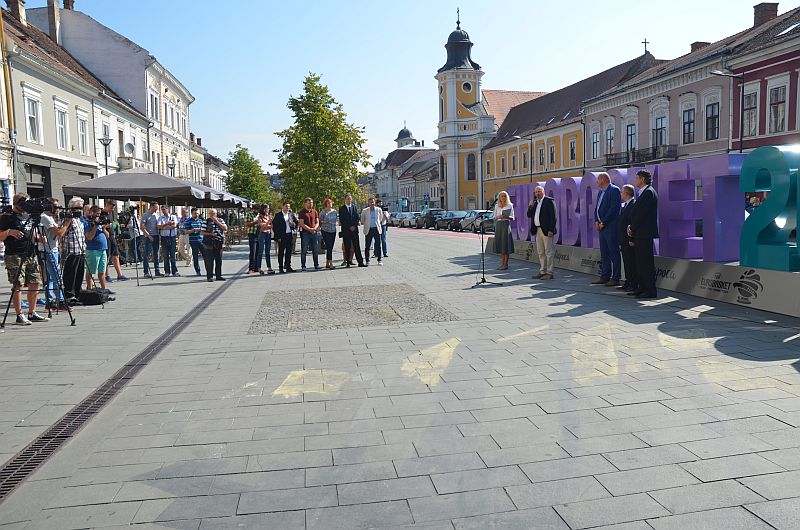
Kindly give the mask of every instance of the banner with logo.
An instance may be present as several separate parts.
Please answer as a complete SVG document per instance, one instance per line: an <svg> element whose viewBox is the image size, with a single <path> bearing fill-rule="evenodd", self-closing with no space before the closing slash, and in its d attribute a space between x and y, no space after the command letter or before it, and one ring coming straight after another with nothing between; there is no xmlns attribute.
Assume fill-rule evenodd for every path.
<svg viewBox="0 0 800 530"><path fill-rule="evenodd" d="M793 316L800 316L800 273L772 270L656 256L656 284L660 288L741 306ZM599 274L601 262L600 250L571 246L556 245L555 267L595 275ZM529 241L515 241L515 251L513 258L538 263L538 258L534 244ZM493 249L493 238L489 238L487 249Z"/></svg>

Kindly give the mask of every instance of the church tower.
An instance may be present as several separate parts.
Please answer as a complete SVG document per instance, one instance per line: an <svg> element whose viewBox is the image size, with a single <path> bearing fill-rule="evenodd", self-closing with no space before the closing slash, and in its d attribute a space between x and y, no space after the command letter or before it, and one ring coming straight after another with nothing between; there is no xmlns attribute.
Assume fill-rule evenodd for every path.
<svg viewBox="0 0 800 530"><path fill-rule="evenodd" d="M487 144L494 135L494 118L486 116L481 104L481 79L484 73L471 57L471 49L473 45L467 32L461 28L459 15L456 29L450 33L446 43L447 61L438 71L435 77L438 83L439 113L437 145L440 151L439 172L446 185L446 209L468 209L477 208L483 204L481 161L481 148Z"/></svg>

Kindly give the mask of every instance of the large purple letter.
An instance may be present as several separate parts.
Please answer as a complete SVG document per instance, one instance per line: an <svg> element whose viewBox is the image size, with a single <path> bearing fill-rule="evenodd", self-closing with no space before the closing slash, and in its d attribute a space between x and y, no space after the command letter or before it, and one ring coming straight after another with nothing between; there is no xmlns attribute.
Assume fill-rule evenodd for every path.
<svg viewBox="0 0 800 530"><path fill-rule="evenodd" d="M586 248L599 248L599 240L594 222L594 214L596 206L596 201L599 190L597 183L597 177L598 173L586 172L582 178L575 178L576 182L580 180L579 184L580 224L580 246Z"/></svg>
<svg viewBox="0 0 800 530"><path fill-rule="evenodd" d="M720 155L690 160L692 176L702 179L703 213L703 260L710 262L730 262L739 260L739 236L744 222L743 195L739 188L739 177L742 164L747 155L737 153Z"/></svg>
<svg viewBox="0 0 800 530"><path fill-rule="evenodd" d="M696 221L702 218L702 201L697 199L695 176L690 173L688 161L683 160L661 164L659 171L659 180L657 189L659 197L659 225L660 255L669 257L689 259L699 258L702 253L702 238L696 235Z"/></svg>
<svg viewBox="0 0 800 530"><path fill-rule="evenodd" d="M561 182L562 178L550 178L544 183L545 194L554 200L557 212L557 229L556 242L562 241L563 235L563 228L571 219L569 215L563 207L563 199Z"/></svg>
<svg viewBox="0 0 800 530"><path fill-rule="evenodd" d="M574 177L570 177L561 179L561 194L562 199L559 210L559 214L561 219L560 229L561 239L561 244L571 246L577 245L580 240L580 216L579 193L579 184ZM581 177L577 177L578 182Z"/></svg>

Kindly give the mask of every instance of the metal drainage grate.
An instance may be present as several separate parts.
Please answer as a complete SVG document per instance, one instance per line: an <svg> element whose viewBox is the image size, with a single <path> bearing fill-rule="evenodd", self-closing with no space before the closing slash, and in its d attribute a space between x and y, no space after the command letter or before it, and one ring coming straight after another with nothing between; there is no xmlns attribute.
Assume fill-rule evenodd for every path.
<svg viewBox="0 0 800 530"><path fill-rule="evenodd" d="M83 400L69 411L38 437L0 468L0 503L4 500L12 491L32 474L51 456L57 451L128 384L144 367L190 324L197 318L202 310L218 298L233 283L229 281L217 289L184 315L180 320L150 343L146 348L127 363Z"/></svg>

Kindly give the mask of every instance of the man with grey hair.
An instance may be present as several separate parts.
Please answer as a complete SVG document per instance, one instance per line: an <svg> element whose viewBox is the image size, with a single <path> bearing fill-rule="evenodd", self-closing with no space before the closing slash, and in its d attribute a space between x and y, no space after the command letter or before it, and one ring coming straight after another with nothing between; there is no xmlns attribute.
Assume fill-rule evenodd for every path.
<svg viewBox="0 0 800 530"><path fill-rule="evenodd" d="M70 200L66 211L64 225L68 227L62 238L62 249L65 256L62 275L65 296L72 304L76 303L81 291L85 270L85 263L86 241L84 227L81 218L84 205L83 199L75 197Z"/></svg>
<svg viewBox="0 0 800 530"><path fill-rule="evenodd" d="M556 232L557 221L554 202L551 197L546 196L542 186L537 186L534 191L535 197L529 204L527 215L531 220L531 235L535 237L538 257L540 265L539 275L534 275L534 279L552 279L555 254L554 240Z"/></svg>
<svg viewBox="0 0 800 530"><path fill-rule="evenodd" d="M627 229L630 219L630 214L636 201L634 187L629 184L625 184L621 189L622 207L620 215L619 227L617 235L624 267L625 275L625 280L622 286L616 288L628 292L635 292L638 288L638 282L636 278L636 267L634 249L631 238L627 235Z"/></svg>

